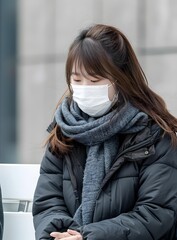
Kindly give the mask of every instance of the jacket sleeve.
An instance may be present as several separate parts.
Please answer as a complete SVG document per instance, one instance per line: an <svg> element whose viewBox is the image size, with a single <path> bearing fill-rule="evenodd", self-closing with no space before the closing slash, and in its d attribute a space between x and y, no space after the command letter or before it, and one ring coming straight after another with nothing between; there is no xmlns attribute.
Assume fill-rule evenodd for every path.
<svg viewBox="0 0 177 240"><path fill-rule="evenodd" d="M123 213L116 217L111 219L107 219L96 223L92 223L83 227L80 230L86 240L110 240L108 239L116 240L143 240L174 239L168 236L174 235L177 216L177 150L170 147L169 141L164 140L163 143L159 143L158 150L159 154L152 157L148 160L141 166L139 180L139 187L136 204L131 212Z"/></svg>
<svg viewBox="0 0 177 240"><path fill-rule="evenodd" d="M40 173L40 177L39 177L34 196L33 203L33 209L32 209L34 225L36 233L36 240L49 239L54 239L49 237L52 231L58 231L62 232L69 228L71 225L74 230L76 225L69 213L64 200L62 188L63 176L63 161L55 156L50 152L49 148L47 148L41 164Z"/></svg>

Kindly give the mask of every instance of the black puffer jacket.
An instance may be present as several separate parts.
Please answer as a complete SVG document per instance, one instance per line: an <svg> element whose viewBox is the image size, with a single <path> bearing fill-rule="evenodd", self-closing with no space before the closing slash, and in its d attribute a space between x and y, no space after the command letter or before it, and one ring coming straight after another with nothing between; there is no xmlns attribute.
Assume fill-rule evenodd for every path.
<svg viewBox="0 0 177 240"><path fill-rule="evenodd" d="M177 148L172 148L168 135L162 136L162 131L155 125L151 125L137 134L120 136L122 144L118 155L113 163L109 173L105 178L98 194L92 223L83 227L79 227L73 220L72 217L80 203L81 199L82 184L84 164L86 157L85 148L83 145L76 143L71 154L67 156L56 156L50 152L50 148L47 148L41 166L41 173L35 193L33 206L34 224L36 231L36 239L50 239L49 234L53 231L64 231L69 228L79 230L83 236L83 239L92 240L171 240L175 239L177 212Z"/></svg>

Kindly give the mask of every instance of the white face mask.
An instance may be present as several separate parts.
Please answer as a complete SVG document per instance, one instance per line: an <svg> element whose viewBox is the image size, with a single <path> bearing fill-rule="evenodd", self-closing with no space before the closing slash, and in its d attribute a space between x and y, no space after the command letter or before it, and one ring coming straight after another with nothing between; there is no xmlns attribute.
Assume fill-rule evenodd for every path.
<svg viewBox="0 0 177 240"><path fill-rule="evenodd" d="M108 112L117 100L117 94L115 94L112 101L109 100L108 93L108 88L109 88L108 84L106 85L99 85L95 86L89 85L79 85L71 84L73 91L73 99L78 105L81 110L90 116L97 117L101 116Z"/></svg>

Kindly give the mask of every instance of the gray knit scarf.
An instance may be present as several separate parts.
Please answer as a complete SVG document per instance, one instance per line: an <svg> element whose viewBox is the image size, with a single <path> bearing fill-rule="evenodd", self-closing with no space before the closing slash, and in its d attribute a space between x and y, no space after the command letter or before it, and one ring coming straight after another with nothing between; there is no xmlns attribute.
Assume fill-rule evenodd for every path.
<svg viewBox="0 0 177 240"><path fill-rule="evenodd" d="M119 139L118 137L119 133L133 133L142 130L147 124L148 116L143 112L134 107L129 102L118 111L116 109L99 118L94 118L89 116L81 111L76 103L65 98L61 105L57 108L55 115L56 122L60 127L63 134L85 145L87 149L87 158L84 172L82 196L82 202L74 216L74 220L78 222L82 226L91 223L97 195L104 177L109 170L112 162L115 158L118 152L119 146Z"/></svg>

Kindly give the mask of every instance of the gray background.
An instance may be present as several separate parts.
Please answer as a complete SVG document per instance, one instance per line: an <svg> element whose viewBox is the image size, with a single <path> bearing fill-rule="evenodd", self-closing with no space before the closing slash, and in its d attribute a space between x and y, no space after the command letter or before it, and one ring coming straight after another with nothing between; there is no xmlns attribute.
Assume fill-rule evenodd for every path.
<svg viewBox="0 0 177 240"><path fill-rule="evenodd" d="M57 103L66 88L64 72L67 50L73 39L81 29L93 23L101 23L113 25L120 29L129 39L135 51L147 77L151 88L164 98L171 113L177 116L177 108L176 106L177 98L177 1L175 0L73 0L19 0L17 20L18 24L17 45L17 100L16 105L17 113L17 140L16 144L17 154L16 162L39 163L42 158L43 150L42 145L47 136L46 129L52 118Z"/></svg>

